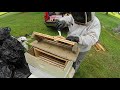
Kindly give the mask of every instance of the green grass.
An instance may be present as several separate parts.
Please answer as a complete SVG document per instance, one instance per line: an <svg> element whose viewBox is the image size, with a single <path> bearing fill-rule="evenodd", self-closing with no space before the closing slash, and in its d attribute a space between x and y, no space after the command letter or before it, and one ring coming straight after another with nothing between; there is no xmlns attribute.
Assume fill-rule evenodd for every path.
<svg viewBox="0 0 120 90"><path fill-rule="evenodd" d="M99 18L102 25L102 30L100 38L100 42L103 44L106 49L106 51L105 52L99 51L101 52L96 52L93 47L86 56L84 60L81 64L81 66L77 73L75 74L74 78L120 78L120 40L119 40L115 38L116 36L113 32L112 29L118 26L120 23L119 15L115 16L111 14L107 15L104 14L106 13L101 12L97 12L96 14L98 18ZM21 36L27 34L32 34L33 31L35 31L51 35L58 35L58 33L56 29L52 29L45 26L44 24L43 13L41 12L21 12L23 13L18 13L6 16L7 17L1 18L0 19L0 27L7 27L7 26L11 27L12 31L11 34L14 36ZM65 31L61 33L63 34L61 35L65 36L67 35ZM117 36L118 39L120 36L119 34L119 36Z"/></svg>
<svg viewBox="0 0 120 90"><path fill-rule="evenodd" d="M58 35L57 30L53 29L55 30L46 27L44 23L43 14L44 13L38 12L26 12L28 13L24 12L24 14L22 11L21 13L13 14L0 19L0 27L7 27L7 26L12 28L12 32L10 33L14 36L21 36L26 34L30 34L34 31L35 31L48 34L51 35Z"/></svg>
<svg viewBox="0 0 120 90"><path fill-rule="evenodd" d="M8 12L0 12L0 16L6 14Z"/></svg>
<svg viewBox="0 0 120 90"><path fill-rule="evenodd" d="M119 25L120 25L120 15L116 14L118 15L114 14L111 14L111 13L108 15L105 14L101 12L95 14L99 17L99 18L101 22L102 26L106 27L108 30L111 30ZM113 16L114 15L116 16ZM119 17L118 18L118 16L119 16Z"/></svg>

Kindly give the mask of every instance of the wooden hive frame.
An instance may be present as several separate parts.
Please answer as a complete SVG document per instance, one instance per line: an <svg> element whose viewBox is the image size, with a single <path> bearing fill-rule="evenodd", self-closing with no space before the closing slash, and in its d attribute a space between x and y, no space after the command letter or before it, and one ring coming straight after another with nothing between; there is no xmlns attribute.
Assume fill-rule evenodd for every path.
<svg viewBox="0 0 120 90"><path fill-rule="evenodd" d="M64 70L64 69L66 66L68 62L68 61L60 58L49 53L46 53L46 52L34 47L33 47L27 51L29 52L27 53L31 54L31 55L41 59L43 61L50 64L55 66Z"/></svg>
<svg viewBox="0 0 120 90"><path fill-rule="evenodd" d="M35 38L39 43L42 39L43 40L46 42L54 44L60 46L64 47L69 49L75 53L77 53L79 50L77 43L75 42L70 41L63 38L55 37L57 36L52 36L40 33L36 32L33 32L32 37Z"/></svg>
<svg viewBox="0 0 120 90"><path fill-rule="evenodd" d="M39 49L35 48L34 47L35 56L41 58L41 60L42 60L48 63L53 65L62 69L64 69L68 61L60 59L61 58L56 57L53 55L45 52Z"/></svg>

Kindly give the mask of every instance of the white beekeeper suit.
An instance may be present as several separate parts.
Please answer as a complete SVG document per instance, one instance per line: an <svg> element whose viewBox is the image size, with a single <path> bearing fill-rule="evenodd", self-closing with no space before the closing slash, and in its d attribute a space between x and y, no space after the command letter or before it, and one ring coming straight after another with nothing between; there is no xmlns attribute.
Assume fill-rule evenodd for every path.
<svg viewBox="0 0 120 90"><path fill-rule="evenodd" d="M100 33L101 31L101 27L99 19L96 17L94 12L91 12L91 19L88 23L87 20L87 19L86 20L84 25L80 25L76 24L74 19L72 15L71 14L68 16L64 16L64 17L59 19L59 21L63 21L64 20L68 26L69 29L68 36L75 36L79 37L79 40L78 44L80 48L80 53L74 65L75 70L77 70L79 67L79 65L81 61L84 57L87 51L89 51L94 44L99 40ZM87 18L87 14L85 17L86 18Z"/></svg>
<svg viewBox="0 0 120 90"><path fill-rule="evenodd" d="M95 44L99 39L100 34L101 30L101 27L100 22L97 17L96 17L94 12L92 12L92 20L86 23L86 25L79 25L75 23L73 18L72 15L67 16L63 16L65 17L58 19L60 20L64 20L68 25L69 30L68 35L69 36L78 36L79 38L79 42L80 52L85 52L90 50L91 46Z"/></svg>

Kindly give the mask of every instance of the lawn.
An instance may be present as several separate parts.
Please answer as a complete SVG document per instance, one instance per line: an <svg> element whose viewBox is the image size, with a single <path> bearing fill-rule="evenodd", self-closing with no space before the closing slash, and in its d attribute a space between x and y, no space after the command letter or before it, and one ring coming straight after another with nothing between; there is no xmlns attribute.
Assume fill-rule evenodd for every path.
<svg viewBox="0 0 120 90"><path fill-rule="evenodd" d="M0 16L6 14L8 12L0 12Z"/></svg>
<svg viewBox="0 0 120 90"><path fill-rule="evenodd" d="M81 64L81 66L77 73L75 74L74 78L120 78L120 40L118 39L116 39L120 37L119 36L115 37L117 36L113 33L112 29L116 27L120 24L120 18L110 14L108 16L104 14L106 13L101 12L97 12L96 14L99 19L100 19L102 26L102 30L100 38L100 42L103 44L106 49L106 51L105 52L99 51L101 52L96 52L93 47L92 49L91 49L85 58L85 59ZM3 18L0 17L0 27L11 27L12 31L11 32L12 35L18 37L18 36L22 36L26 34L32 34L33 31L35 31L51 35L58 35L58 33L56 29L52 29L45 26L43 17L43 13L41 12L20 12L22 13L18 13L10 15L9 15ZM62 35L66 37L66 31L62 32Z"/></svg>
<svg viewBox="0 0 120 90"><path fill-rule="evenodd" d="M26 12L28 13L24 12L24 14L22 11L21 13L17 13L7 16L3 18L0 18L0 27L11 27L12 30L11 34L14 36L21 36L26 34L30 34L34 31L35 31L48 34L53 35L58 35L57 30L53 29L55 30L46 27L44 23L43 14L44 13L38 12Z"/></svg>

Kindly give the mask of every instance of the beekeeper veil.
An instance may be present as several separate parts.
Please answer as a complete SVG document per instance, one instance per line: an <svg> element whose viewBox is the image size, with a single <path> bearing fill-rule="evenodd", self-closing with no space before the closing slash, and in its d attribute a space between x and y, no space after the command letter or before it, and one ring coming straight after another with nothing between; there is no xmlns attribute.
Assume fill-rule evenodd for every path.
<svg viewBox="0 0 120 90"><path fill-rule="evenodd" d="M94 12L71 12L72 15L74 19L74 22L77 24L84 25L93 20L93 18L95 14Z"/></svg>

